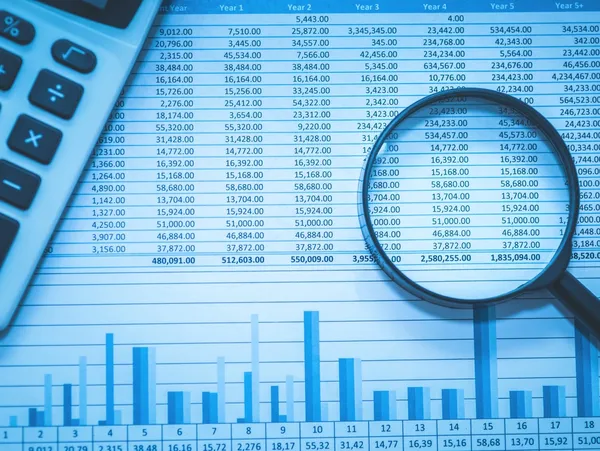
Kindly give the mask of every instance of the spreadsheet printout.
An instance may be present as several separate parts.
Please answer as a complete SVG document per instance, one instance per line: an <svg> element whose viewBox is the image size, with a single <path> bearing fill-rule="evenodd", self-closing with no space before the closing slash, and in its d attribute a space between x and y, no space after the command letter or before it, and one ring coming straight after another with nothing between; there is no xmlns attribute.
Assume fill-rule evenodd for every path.
<svg viewBox="0 0 600 451"><path fill-rule="evenodd" d="M404 108L427 94L462 86L486 88L513 95L537 109L558 129L571 151L581 186L581 206L569 270L600 296L600 3L589 1L438 2L348 1L306 2L173 0L165 3L57 231L11 329L0 339L0 451L115 451L476 450L600 449L598 349L594 338L574 327L572 316L544 290L486 309L449 309L418 300L394 286L374 263L363 242L357 215L358 183L362 164L379 132ZM442 199L461 178L453 172L452 141L432 138L432 163L445 175L426 179ZM458 214L432 214L422 239L453 236ZM506 179L508 194L537 180L519 158L506 162L513 176Z"/></svg>

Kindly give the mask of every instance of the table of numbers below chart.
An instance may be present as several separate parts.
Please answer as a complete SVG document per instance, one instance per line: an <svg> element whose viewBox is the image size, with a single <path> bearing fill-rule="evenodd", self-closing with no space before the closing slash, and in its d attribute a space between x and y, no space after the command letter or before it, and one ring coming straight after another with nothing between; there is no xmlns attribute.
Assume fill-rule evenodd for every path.
<svg viewBox="0 0 600 451"><path fill-rule="evenodd" d="M214 273L310 269L373 269L358 226L356 201L360 169L375 137L400 110L426 94L461 86L477 86L512 94L538 109L556 126L568 144L579 172L582 202L572 261L590 268L598 265L600 254L600 14L595 12L557 12L553 12L526 13L514 12L464 13L436 12L382 14L358 9L353 13L307 14L291 8L283 14L243 14L243 8L220 14L163 14L158 20L102 136L46 258L40 273L100 272L118 269L121 274L152 271L189 271ZM452 224L458 223L450 207L450 213L433 215L423 238L455 236ZM452 166L450 139L431 133L432 163L444 168ZM515 157L505 183L509 195L529 179L527 165ZM431 190L425 193L436 199L449 183L461 183L456 171L440 171L431 177ZM519 238L507 227L507 243Z"/></svg>
<svg viewBox="0 0 600 451"><path fill-rule="evenodd" d="M600 446L600 423L597 418L558 418L550 419L443 420L364 422L282 423L175 425L17 428L0 429L0 451L237 451L274 451L363 450L367 451L382 450L400 451L405 450L436 451L460 450L466 451L503 450L597 450Z"/></svg>

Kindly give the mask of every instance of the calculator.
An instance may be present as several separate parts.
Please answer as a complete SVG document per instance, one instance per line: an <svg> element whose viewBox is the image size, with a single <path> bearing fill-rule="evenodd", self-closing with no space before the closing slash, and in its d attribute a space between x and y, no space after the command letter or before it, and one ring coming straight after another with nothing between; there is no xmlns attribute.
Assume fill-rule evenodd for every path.
<svg viewBox="0 0 600 451"><path fill-rule="evenodd" d="M161 0L0 0L0 331L8 326L24 294L57 224L139 53L161 4Z"/></svg>

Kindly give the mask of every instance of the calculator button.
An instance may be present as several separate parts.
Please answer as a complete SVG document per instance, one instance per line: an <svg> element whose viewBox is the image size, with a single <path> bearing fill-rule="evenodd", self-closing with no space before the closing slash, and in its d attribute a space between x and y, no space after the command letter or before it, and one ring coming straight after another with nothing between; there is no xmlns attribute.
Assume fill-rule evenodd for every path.
<svg viewBox="0 0 600 451"><path fill-rule="evenodd" d="M0 267L1 267L15 238L17 233L19 229L19 223L11 218L0 214Z"/></svg>
<svg viewBox="0 0 600 451"><path fill-rule="evenodd" d="M22 59L18 56L4 49L0 48L0 90L6 91L11 88L22 64Z"/></svg>
<svg viewBox="0 0 600 451"><path fill-rule="evenodd" d="M24 45L31 43L33 41L35 34L35 30L32 24L29 22L4 10L0 10L0 35L10 40L19 44Z"/></svg>
<svg viewBox="0 0 600 451"><path fill-rule="evenodd" d="M29 95L29 99L31 103L47 111L65 119L70 119L74 114L83 93L83 87L80 85L68 79L48 70L41 70Z"/></svg>
<svg viewBox="0 0 600 451"><path fill-rule="evenodd" d="M44 123L26 115L21 115L17 120L9 137L8 142L8 146L13 150L23 154L43 164L49 164L55 154L62 137L62 133L58 130Z"/></svg>
<svg viewBox="0 0 600 451"><path fill-rule="evenodd" d="M95 54L93 52L70 41L65 39L62 39L55 42L51 50L52 55L55 61L81 73L89 73L93 71L97 62Z"/></svg>
<svg viewBox="0 0 600 451"><path fill-rule="evenodd" d="M15 165L4 160L0 160L0 200L7 202L22 210L27 210L30 206L41 182L40 177Z"/></svg>

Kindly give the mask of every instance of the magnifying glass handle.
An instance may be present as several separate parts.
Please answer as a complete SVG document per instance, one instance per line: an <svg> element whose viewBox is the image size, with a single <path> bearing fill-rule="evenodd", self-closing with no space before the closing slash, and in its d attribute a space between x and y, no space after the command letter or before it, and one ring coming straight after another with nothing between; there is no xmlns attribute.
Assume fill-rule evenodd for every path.
<svg viewBox="0 0 600 451"><path fill-rule="evenodd" d="M575 316L577 320L586 325L596 337L600 339L600 300L577 279L571 274L565 271L561 277L549 287L550 291L570 309Z"/></svg>

